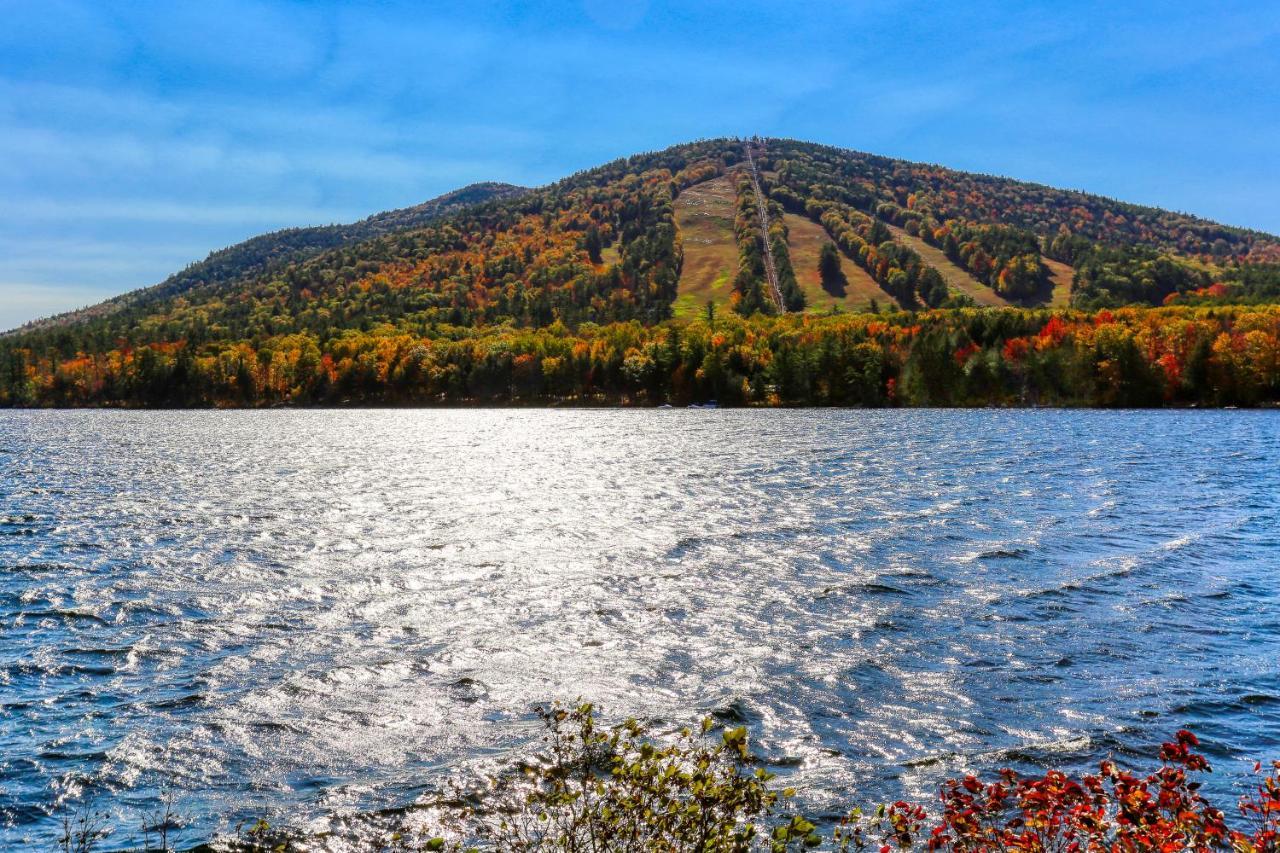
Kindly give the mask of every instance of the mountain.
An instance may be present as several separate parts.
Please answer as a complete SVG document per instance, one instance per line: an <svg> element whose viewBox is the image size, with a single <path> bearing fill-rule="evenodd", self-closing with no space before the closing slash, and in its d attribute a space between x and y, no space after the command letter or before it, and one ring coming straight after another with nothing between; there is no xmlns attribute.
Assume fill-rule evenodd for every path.
<svg viewBox="0 0 1280 853"><path fill-rule="evenodd" d="M971 366L981 353L994 352L1009 365L1025 361L1003 349L1010 339L1039 333L1058 308L1060 328L1075 312L1169 305L1153 324L1201 306L1280 302L1280 237L1082 193L791 140L717 138L621 159L533 191L488 184L348 226L276 232L218 253L159 285L0 339L0 403L254 405L282 402L403 402L535 399L672 399L711 394L740 401L899 402L923 320L949 328L944 360ZM880 353L871 396L831 392L831 377L781 383L777 335L804 319L812 328L876 338ZM1172 394L1149 365L1166 353L1133 339L1151 376L1136 399ZM720 353L729 332L768 353ZM942 387L926 376L924 402L942 399ZM1078 375L1052 393L1085 394ZM826 371L806 352L805 375ZM886 324L905 331L896 344L884 336ZM704 334L710 354L689 342ZM1088 370L1110 370L1099 355ZM864 319L818 322L831 314ZM1270 394L1266 370L1258 399ZM800 387L790 399L776 388Z"/></svg>
<svg viewBox="0 0 1280 853"><path fill-rule="evenodd" d="M202 285L224 285L249 280L291 263L297 263L331 249L352 244L384 234L420 227L472 205L487 201L512 198L526 192L525 188L503 183L483 182L469 185L414 206L378 213L354 223L284 229L261 235L212 253L204 260L192 264L156 285L121 295L94 306L31 322L15 332L28 332L85 322L132 307L150 306Z"/></svg>

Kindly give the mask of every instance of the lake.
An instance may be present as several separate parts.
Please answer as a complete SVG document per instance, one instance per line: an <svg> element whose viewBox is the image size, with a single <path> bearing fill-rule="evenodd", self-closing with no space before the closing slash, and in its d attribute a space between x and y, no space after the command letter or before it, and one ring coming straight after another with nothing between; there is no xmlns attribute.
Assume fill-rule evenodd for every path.
<svg viewBox="0 0 1280 853"><path fill-rule="evenodd" d="M93 801L118 827L105 849L127 847L140 820L168 795L182 817L181 842L192 845L244 818L273 815L358 838L362 816L424 799L448 780L499 770L539 732L534 707L557 698L594 700L610 719L633 715L676 727L708 715L749 728L754 748L817 813L903 795L929 800L938 781L966 770L1090 764L1109 754L1139 768L1178 727L1196 730L1215 769L1208 788L1228 806L1254 758L1280 757L1280 413L1176 411L315 411L227 412L0 411L0 849L46 845L57 833L56 803Z"/></svg>

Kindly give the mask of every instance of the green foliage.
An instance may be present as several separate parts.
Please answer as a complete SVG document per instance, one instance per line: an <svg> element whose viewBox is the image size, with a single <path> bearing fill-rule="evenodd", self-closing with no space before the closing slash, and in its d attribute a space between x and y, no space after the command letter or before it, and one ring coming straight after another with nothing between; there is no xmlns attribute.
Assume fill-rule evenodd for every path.
<svg viewBox="0 0 1280 853"><path fill-rule="evenodd" d="M740 173L736 181L736 212L734 229L739 251L739 266L734 281L733 309L744 317L757 313L774 313L776 308L769 290L765 265L763 240L760 233L758 203L750 177L745 173Z"/></svg>
<svg viewBox="0 0 1280 853"><path fill-rule="evenodd" d="M597 264L602 263L603 240L598 226L593 223L588 228L584 237L584 247L591 262Z"/></svg>
<svg viewBox="0 0 1280 853"><path fill-rule="evenodd" d="M844 277L838 251L833 243L826 242L822 246L819 253L818 270L824 288L831 290L836 290L844 287Z"/></svg>
<svg viewBox="0 0 1280 853"><path fill-rule="evenodd" d="M815 829L808 823L781 824L772 833L766 826L789 793L770 789L771 773L750 766L746 730L741 728L714 733L710 719L697 732L686 729L667 740L656 740L646 727L632 719L604 730L597 725L591 705L570 708L555 706L542 714L547 727L543 754L526 765L515 807L496 814L477 814L472 834L493 847L517 853L565 851L703 851L710 853L758 850L781 851L802 849Z"/></svg>
<svg viewBox="0 0 1280 853"><path fill-rule="evenodd" d="M1266 263L1264 264L1238 264L1227 267L1224 271L1222 280L1238 289L1237 298L1241 301L1273 302L1280 300L1280 263Z"/></svg>
<svg viewBox="0 0 1280 853"><path fill-rule="evenodd" d="M1160 305L1172 295L1189 292L1212 285L1212 278L1207 268L1173 256L1144 249L1095 246L1077 256L1072 302L1083 308L1113 307L1136 302Z"/></svg>
<svg viewBox="0 0 1280 853"><path fill-rule="evenodd" d="M927 267L922 271L918 285L919 296L929 308L936 308L946 306L951 296L945 281L940 273L932 267Z"/></svg>
<svg viewBox="0 0 1280 853"><path fill-rule="evenodd" d="M807 207L811 215L816 215L837 246L868 272L901 307L910 309L917 306L917 288L927 268L917 253L911 249L894 241L891 233L881 220L863 214L844 204L819 202ZM931 294L936 286L931 280ZM945 294L945 282L942 287Z"/></svg>
<svg viewBox="0 0 1280 853"><path fill-rule="evenodd" d="M1029 232L1013 227L997 225L973 226L953 219L940 228L932 228L927 219L920 232L926 240L942 247L949 258L992 287L999 295L1012 300L1028 299L1048 286L1048 271L1041 259L1039 241Z"/></svg>
<svg viewBox="0 0 1280 853"><path fill-rule="evenodd" d="M805 308L806 298L798 283L790 256L787 231L779 210L772 214L770 233L770 245L784 306L787 311L801 311Z"/></svg>

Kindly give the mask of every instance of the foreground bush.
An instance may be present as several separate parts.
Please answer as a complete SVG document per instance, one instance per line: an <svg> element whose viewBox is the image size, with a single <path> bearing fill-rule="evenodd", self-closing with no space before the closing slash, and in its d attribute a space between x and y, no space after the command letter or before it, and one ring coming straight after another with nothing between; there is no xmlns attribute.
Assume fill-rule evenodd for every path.
<svg viewBox="0 0 1280 853"><path fill-rule="evenodd" d="M856 808L825 831L793 809L794 790L772 787L772 774L754 765L744 727L713 733L712 721L659 742L634 719L607 729L598 725L591 704L569 708L558 706L542 712L546 728L542 753L519 766L520 773L435 811L439 821L431 833L399 831L366 843L367 849L389 851L444 851L497 850L515 853L684 853L784 853L814 848L837 851L942 851L949 853L1178 853L1182 851L1233 851L1237 853L1280 853L1280 761L1235 808L1232 820L1200 794L1196 774L1212 772L1192 733L1182 730L1159 750L1160 768L1144 777L1121 769L1113 761L1103 761L1097 773L1073 778L1055 769L1034 778L1004 769L988 782L971 775L942 784L936 814L922 805L898 801L865 813ZM300 839L260 822L216 849L261 853L328 849L314 839ZM69 844L62 849L90 850Z"/></svg>
<svg viewBox="0 0 1280 853"><path fill-rule="evenodd" d="M1235 851L1239 853L1276 853L1280 847L1280 762L1237 807L1236 825L1200 794L1195 774L1212 772L1192 732L1182 731L1159 751L1160 769L1141 777L1103 760L1098 773L1074 778L1055 770L1034 778L1003 769L990 782L971 775L942 784L936 816L923 806L900 801L868 813L854 809L826 833L788 806L795 790L771 787L772 775L753 764L744 727L713 734L709 719L697 733L686 729L672 739L658 743L634 719L610 728L598 727L591 704L573 708L555 707L543 713L546 729L544 754L524 765L518 782L499 784L479 797L478 805L449 815L450 838L392 835L381 846L387 850L446 850L493 849L518 853L629 853L633 851L697 851L701 853L781 853L812 848L841 851L946 851L950 853L1176 853L1180 851ZM261 841L243 838L241 850L296 849L260 825Z"/></svg>

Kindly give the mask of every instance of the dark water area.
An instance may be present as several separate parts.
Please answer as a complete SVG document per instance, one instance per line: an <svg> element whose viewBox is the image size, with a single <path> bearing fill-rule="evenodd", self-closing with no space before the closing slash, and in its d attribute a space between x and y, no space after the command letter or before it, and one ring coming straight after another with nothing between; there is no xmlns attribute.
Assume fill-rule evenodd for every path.
<svg viewBox="0 0 1280 853"><path fill-rule="evenodd" d="M0 412L0 849L45 848L57 832L56 804L94 801L119 827L104 849L127 847L140 820L170 790L182 819L179 842L192 845L244 818L280 814L315 829L426 799L448 779L500 768L538 732L534 706L558 698L589 697L614 717L634 715L675 727L711 714L748 725L755 749L817 813L902 795L928 800L939 780L969 770L1091 765L1108 754L1139 768L1179 726L1196 730L1215 769L1207 790L1230 805L1255 758L1280 757L1280 412L698 411Z"/></svg>

